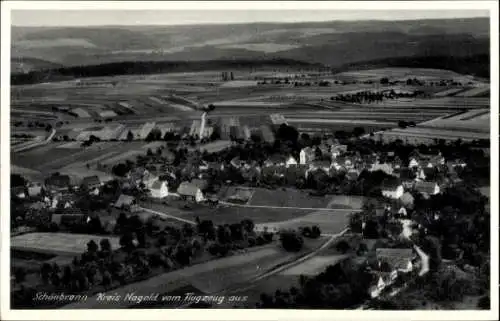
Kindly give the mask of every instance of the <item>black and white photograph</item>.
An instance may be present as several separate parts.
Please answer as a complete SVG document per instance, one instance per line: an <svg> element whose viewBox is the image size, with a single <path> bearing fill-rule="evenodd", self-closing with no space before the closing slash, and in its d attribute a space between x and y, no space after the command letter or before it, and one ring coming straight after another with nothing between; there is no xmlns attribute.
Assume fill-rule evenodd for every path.
<svg viewBox="0 0 500 321"><path fill-rule="evenodd" d="M130 309L125 313L115 311L115 317L131 320L133 315L146 320L153 311L168 319L170 314L196 309L197 319L216 313L245 316L247 308L268 320L267 310L300 315L301 321L321 310L325 319L348 319L339 313L363 313L363 319L374 320L377 310L413 313L450 312L456 318L498 318L498 197L498 143L498 9L492 0L461 6L459 1L433 8L431 3L345 2L338 10L334 1L307 6L306 2L262 2L254 8L238 8L238 2L188 3L178 8L130 1L106 5L105 1L35 4L16 7L16 1L4 2L9 18L1 24L10 41L2 43L2 307L13 313L29 313L34 320L56 310L74 318L102 319L108 309ZM398 319L419 319L415 313Z"/></svg>

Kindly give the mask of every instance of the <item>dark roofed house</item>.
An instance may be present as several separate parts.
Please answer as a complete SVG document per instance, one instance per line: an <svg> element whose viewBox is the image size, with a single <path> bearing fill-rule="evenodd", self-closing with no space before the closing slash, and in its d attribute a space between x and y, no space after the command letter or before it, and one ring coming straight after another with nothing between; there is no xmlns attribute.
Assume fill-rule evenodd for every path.
<svg viewBox="0 0 500 321"><path fill-rule="evenodd" d="M202 192L206 190L208 187L208 182L207 180L199 179L192 179L191 182L191 184L193 184L199 188Z"/></svg>
<svg viewBox="0 0 500 321"><path fill-rule="evenodd" d="M299 164L299 165L286 168L286 174L285 172L286 181L288 184L295 185L298 181L300 179L305 179L307 170L308 170L308 165Z"/></svg>
<svg viewBox="0 0 500 321"><path fill-rule="evenodd" d="M99 177L96 175L92 176L88 176L83 179L82 184L84 186L89 189L92 189L97 188L101 186L101 183Z"/></svg>
<svg viewBox="0 0 500 321"><path fill-rule="evenodd" d="M51 217L51 222L56 224L59 226L69 226L75 224L81 224L86 222L87 216L87 215L80 213L65 213L57 214L53 213Z"/></svg>
<svg viewBox="0 0 500 321"><path fill-rule="evenodd" d="M388 263L392 271L409 272L413 270L412 260L414 256L412 248L376 248L376 256L380 266L384 262Z"/></svg>
<svg viewBox="0 0 500 321"><path fill-rule="evenodd" d="M431 182L418 181L415 185L415 190L427 197L433 195L439 194L440 193L440 189L439 185L435 182Z"/></svg>
<svg viewBox="0 0 500 321"><path fill-rule="evenodd" d="M416 177L412 169L404 167L395 171L396 176L398 176L402 184L405 189L412 189L415 182Z"/></svg>
<svg viewBox="0 0 500 321"><path fill-rule="evenodd" d="M49 189L56 190L60 190L58 191L64 190L68 190L71 184L71 180L69 176L67 175L52 175L45 180L45 187L46 185Z"/></svg>
<svg viewBox="0 0 500 321"><path fill-rule="evenodd" d="M398 179L389 179L382 182L381 187L382 195L389 198L398 199L403 195L404 191L404 189L401 183Z"/></svg>
<svg viewBox="0 0 500 321"><path fill-rule="evenodd" d="M136 200L134 196L127 195L123 194L121 194L118 199L115 203L115 207L118 208L130 208L134 205L136 204Z"/></svg>
<svg viewBox="0 0 500 321"><path fill-rule="evenodd" d="M190 182L184 182L179 185L177 192L183 199L190 199L197 202L200 202L204 199L203 194L200 188L194 184Z"/></svg>

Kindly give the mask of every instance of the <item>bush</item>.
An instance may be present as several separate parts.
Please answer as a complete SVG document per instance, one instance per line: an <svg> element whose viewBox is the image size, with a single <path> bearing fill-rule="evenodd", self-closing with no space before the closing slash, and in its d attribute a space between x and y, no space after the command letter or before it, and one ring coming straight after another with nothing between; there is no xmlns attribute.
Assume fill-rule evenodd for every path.
<svg viewBox="0 0 500 321"><path fill-rule="evenodd" d="M304 242L302 236L299 235L293 231L290 231L286 232L282 232L280 236L281 241L283 248L287 251L293 252L297 252L301 250L302 247Z"/></svg>
<svg viewBox="0 0 500 321"><path fill-rule="evenodd" d="M341 253L344 254L350 249L350 245L345 240L341 240L343 241L338 242L336 246L336 250Z"/></svg>

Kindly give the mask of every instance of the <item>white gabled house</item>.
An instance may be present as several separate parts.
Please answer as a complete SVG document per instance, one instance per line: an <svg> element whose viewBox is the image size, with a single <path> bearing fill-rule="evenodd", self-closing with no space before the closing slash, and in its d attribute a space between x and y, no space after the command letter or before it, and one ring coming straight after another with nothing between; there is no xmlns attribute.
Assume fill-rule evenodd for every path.
<svg viewBox="0 0 500 321"><path fill-rule="evenodd" d="M165 181L156 180L152 185L150 189L151 197L156 198L160 198L160 199L168 196L168 189L167 182Z"/></svg>
<svg viewBox="0 0 500 321"><path fill-rule="evenodd" d="M310 147L304 147L300 152L299 156L299 160L300 164L305 165L303 164L308 164L315 159L315 151Z"/></svg>

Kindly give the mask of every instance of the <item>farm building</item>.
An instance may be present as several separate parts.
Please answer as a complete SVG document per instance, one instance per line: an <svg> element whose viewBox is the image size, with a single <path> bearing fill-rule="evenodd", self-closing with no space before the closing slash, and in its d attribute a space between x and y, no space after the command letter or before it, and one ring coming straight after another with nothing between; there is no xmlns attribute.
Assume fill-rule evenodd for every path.
<svg viewBox="0 0 500 321"><path fill-rule="evenodd" d="M168 189L167 182L165 181L156 180L152 185L150 189L151 193L151 196L154 198L163 198L167 196L168 196Z"/></svg>
<svg viewBox="0 0 500 321"><path fill-rule="evenodd" d="M97 188L101 186L101 182L98 176L96 175L92 175L94 176L90 176L84 177L84 178L81 185L86 187L86 188L90 190L91 189Z"/></svg>
<svg viewBox="0 0 500 321"><path fill-rule="evenodd" d="M15 250L58 255L79 255L86 251L87 247L87 243L93 240L98 244L102 238L108 238L113 248L119 248L119 237L81 234L57 233L30 233L28 234L19 235L11 238L11 248Z"/></svg>
<svg viewBox="0 0 500 321"><path fill-rule="evenodd" d="M383 182L381 187L382 193L383 196L389 198L395 199L399 199L403 194L404 193L404 189L401 183L397 180L388 180L384 182Z"/></svg>
<svg viewBox="0 0 500 321"><path fill-rule="evenodd" d="M431 182L417 181L415 185L415 190L423 195L429 197L427 196L435 195L440 193L440 189L439 185L435 182Z"/></svg>
<svg viewBox="0 0 500 321"><path fill-rule="evenodd" d="M204 199L203 194L200 188L193 184L189 182L184 182L182 183L181 183L177 190L177 193L184 199L190 199L197 202L201 202Z"/></svg>
<svg viewBox="0 0 500 321"><path fill-rule="evenodd" d="M52 175L45 180L45 186L50 189L55 190L68 190L71 183L71 178L67 175Z"/></svg>
<svg viewBox="0 0 500 321"><path fill-rule="evenodd" d="M115 203L115 207L118 208L123 208L130 207L136 204L136 200L135 197L129 195L121 194L118 199Z"/></svg>
<svg viewBox="0 0 500 321"><path fill-rule="evenodd" d="M84 109L82 108L75 108L71 110L70 109L69 114L70 114L76 117L81 118L88 118L92 116Z"/></svg>

